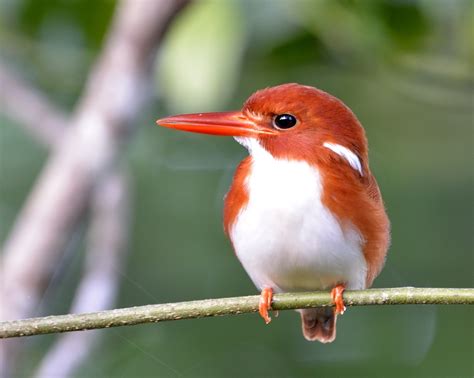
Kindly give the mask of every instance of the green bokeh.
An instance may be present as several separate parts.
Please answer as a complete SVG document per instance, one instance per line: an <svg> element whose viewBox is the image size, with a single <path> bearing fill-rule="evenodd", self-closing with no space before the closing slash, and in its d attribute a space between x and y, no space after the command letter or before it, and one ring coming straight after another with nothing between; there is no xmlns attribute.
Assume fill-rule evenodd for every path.
<svg viewBox="0 0 474 378"><path fill-rule="evenodd" d="M366 129L370 146L371 167L380 184L392 224L392 245L385 269L375 283L377 287L400 286L473 287L473 120L472 32L473 8L471 1L214 1L189 7L171 30L156 62L157 101L135 120L141 126L125 156L131 172L133 198L132 237L127 263L119 270L122 278L118 307L256 293L222 231L222 202L235 166L247 153L231 139L186 134L154 127L154 120L175 111L195 111L191 99L211 110L236 110L255 89L286 82L298 82L319 87L339 97L353 109ZM80 371L78 377L105 376L135 377L140 376L307 376L416 377L453 376L472 377L474 309L464 306L401 306L397 307L351 308L338 322L338 339L331 345L312 344L302 338L298 314L285 311L267 327L256 315L184 321L100 331L104 340ZM4 62L18 65L26 77L67 108L77 99L88 67L98 52L114 2L103 1L99 7L104 21L100 26L81 15L82 2L22 2L6 1L0 8L9 18L8 28L0 26L0 42L15 35L22 47L10 42L0 55ZM3 240L48 154L8 120L0 118L0 236ZM63 313L68 309L81 268L81 248L66 257L68 264L62 264L42 303L41 313ZM28 344L27 357L19 374L29 374L56 336L43 336L21 342ZM42 49L52 47L61 28L68 28L75 19L73 44L53 50L46 58ZM65 81L51 82L47 59L62 59L61 72L72 73ZM202 74L213 83L205 92L178 77ZM186 65L176 65L188 43L202 42L203 48L194 48ZM70 54L83 57L84 65L78 68ZM190 63L193 58L205 65L205 71ZM179 104L179 93L186 93L186 103ZM42 33L48 22L54 32ZM199 35L202 20L209 26ZM80 231L74 244L82 245ZM234 12L237 17L222 23Z"/></svg>

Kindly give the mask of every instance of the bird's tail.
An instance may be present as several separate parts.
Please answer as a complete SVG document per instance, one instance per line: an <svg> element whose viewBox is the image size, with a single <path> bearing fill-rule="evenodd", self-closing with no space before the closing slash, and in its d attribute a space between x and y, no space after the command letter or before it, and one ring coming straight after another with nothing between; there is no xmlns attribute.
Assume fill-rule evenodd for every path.
<svg viewBox="0 0 474 378"><path fill-rule="evenodd" d="M322 343L329 343L335 340L336 334L336 322L337 316L332 307L325 307L323 308L316 308L299 310L301 314L303 335L307 340L312 341L316 340Z"/></svg>

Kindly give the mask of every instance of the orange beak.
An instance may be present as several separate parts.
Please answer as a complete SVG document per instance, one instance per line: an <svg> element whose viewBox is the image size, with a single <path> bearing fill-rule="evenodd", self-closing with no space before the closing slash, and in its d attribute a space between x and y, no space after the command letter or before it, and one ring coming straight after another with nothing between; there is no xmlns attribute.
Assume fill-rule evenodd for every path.
<svg viewBox="0 0 474 378"><path fill-rule="evenodd" d="M227 136L255 137L262 134L273 135L277 133L271 129L262 128L255 122L247 117L240 111L234 112L201 113L193 114L188 114L172 116L157 120L156 123L161 126L191 132L216 135Z"/></svg>

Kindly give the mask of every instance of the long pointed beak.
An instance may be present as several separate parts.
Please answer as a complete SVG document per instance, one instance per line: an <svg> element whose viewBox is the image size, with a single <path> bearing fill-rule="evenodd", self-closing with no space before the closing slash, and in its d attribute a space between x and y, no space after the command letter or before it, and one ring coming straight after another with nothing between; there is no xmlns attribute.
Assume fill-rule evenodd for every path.
<svg viewBox="0 0 474 378"><path fill-rule="evenodd" d="M172 116L157 120L156 123L161 126L191 132L216 135L225 136L234 136L255 137L262 134L276 134L276 132L270 129L263 128L247 117L240 111L234 112L201 113L193 114L188 114Z"/></svg>

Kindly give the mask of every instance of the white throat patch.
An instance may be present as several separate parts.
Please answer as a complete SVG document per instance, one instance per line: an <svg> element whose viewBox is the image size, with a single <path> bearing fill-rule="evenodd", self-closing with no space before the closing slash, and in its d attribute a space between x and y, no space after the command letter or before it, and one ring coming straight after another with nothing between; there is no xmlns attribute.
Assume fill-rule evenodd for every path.
<svg viewBox="0 0 474 378"><path fill-rule="evenodd" d="M361 163L359 159L355 153L354 153L349 149L341 145L327 142L326 141L323 145L323 146L331 150L337 154L345 159L353 169L357 170L361 176L363 176L362 167Z"/></svg>

